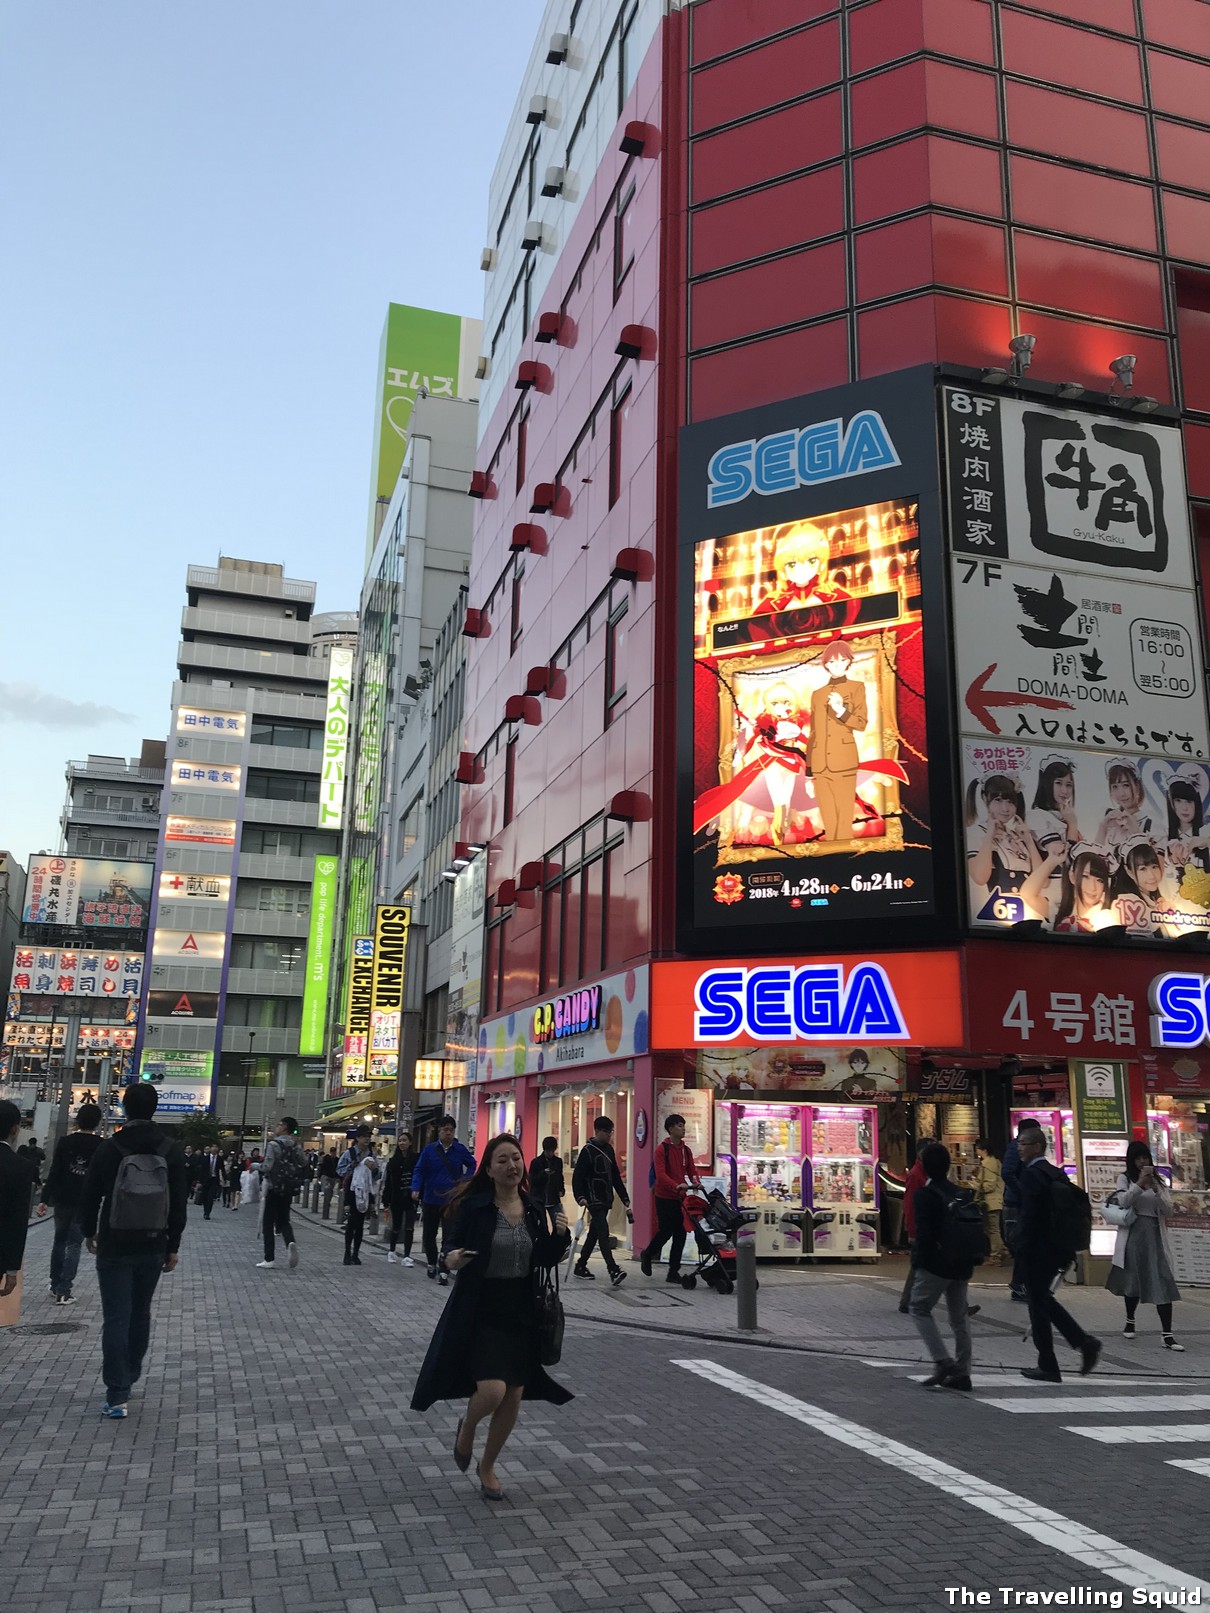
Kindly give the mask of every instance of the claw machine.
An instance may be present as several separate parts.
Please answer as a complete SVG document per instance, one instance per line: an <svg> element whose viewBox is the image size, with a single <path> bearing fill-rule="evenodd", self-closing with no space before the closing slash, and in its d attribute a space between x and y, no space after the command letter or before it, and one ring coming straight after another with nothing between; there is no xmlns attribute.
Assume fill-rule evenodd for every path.
<svg viewBox="0 0 1210 1613"><path fill-rule="evenodd" d="M877 1112L874 1106L830 1105L810 1106L804 1111L807 1147L802 1166L802 1196L806 1211L803 1220L805 1253L818 1258L877 1258L879 1239L879 1207Z"/></svg>
<svg viewBox="0 0 1210 1613"><path fill-rule="evenodd" d="M757 1256L800 1258L803 1253L803 1142L806 1107L798 1103L721 1101L715 1104L717 1172L727 1180L732 1205L758 1212L758 1219L739 1230L738 1237L755 1239Z"/></svg>
<svg viewBox="0 0 1210 1613"><path fill-rule="evenodd" d="M1036 1120L1047 1139L1047 1158L1065 1171L1072 1180L1076 1180L1077 1168L1074 1134L1073 1111L1069 1108L1018 1107L1010 1109L1010 1134L1015 1138L1019 1121L1026 1119Z"/></svg>

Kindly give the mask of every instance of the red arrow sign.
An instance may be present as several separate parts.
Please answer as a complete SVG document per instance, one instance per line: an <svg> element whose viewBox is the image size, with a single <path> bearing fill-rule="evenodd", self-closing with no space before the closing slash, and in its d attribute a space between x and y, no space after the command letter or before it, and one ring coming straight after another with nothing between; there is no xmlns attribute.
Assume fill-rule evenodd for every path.
<svg viewBox="0 0 1210 1613"><path fill-rule="evenodd" d="M1075 710L1071 703L1052 697L1022 695L1003 691L988 690L987 685L997 666L994 662L970 684L966 692L965 703L968 709L988 732L1000 736L1002 731L991 714L992 707L1007 707L1011 708L1032 707L1050 710Z"/></svg>

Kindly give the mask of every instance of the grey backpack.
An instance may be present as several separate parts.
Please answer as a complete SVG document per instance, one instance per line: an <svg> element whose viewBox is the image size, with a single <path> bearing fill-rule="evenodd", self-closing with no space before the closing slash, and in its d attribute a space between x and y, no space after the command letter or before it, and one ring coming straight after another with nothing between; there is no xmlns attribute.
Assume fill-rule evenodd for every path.
<svg viewBox="0 0 1210 1613"><path fill-rule="evenodd" d="M163 1234L168 1229L169 1191L167 1162L161 1141L152 1152L131 1152L123 1154L119 1163L109 1202L108 1223L111 1231Z"/></svg>

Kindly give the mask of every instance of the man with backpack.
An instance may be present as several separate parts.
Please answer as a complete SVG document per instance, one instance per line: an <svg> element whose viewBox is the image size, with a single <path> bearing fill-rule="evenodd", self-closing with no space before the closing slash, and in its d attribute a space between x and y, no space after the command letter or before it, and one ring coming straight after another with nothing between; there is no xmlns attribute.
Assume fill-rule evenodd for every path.
<svg viewBox="0 0 1210 1613"><path fill-rule="evenodd" d="M666 1138L655 1149L651 1176L657 1220L657 1230L651 1241L640 1255L640 1265L644 1276L652 1276L652 1262L659 1257L665 1242L670 1240L667 1283L680 1283L679 1269L686 1237L683 1201L689 1185L697 1183L697 1173L690 1150L684 1142L686 1123L684 1117L675 1113L667 1116L665 1123Z"/></svg>
<svg viewBox="0 0 1210 1613"><path fill-rule="evenodd" d="M84 1103L77 1111L74 1130L59 1140L42 1191L37 1213L41 1218L53 1207L55 1230L50 1259L50 1288L56 1304L62 1306L74 1304L72 1290L79 1263L83 1234L79 1220L81 1195L89 1164L101 1141L97 1133L103 1114L96 1104Z"/></svg>
<svg viewBox="0 0 1210 1613"><path fill-rule="evenodd" d="M89 1252L95 1254L102 1309L102 1370L107 1394L100 1413L107 1418L125 1418L131 1388L140 1377L150 1335L151 1304L161 1273L175 1270L186 1220L187 1172L182 1149L152 1122L159 1096L155 1085L141 1081L126 1088L122 1101L127 1122L115 1137L101 1143L92 1156L81 1194L80 1221Z"/></svg>
<svg viewBox="0 0 1210 1613"><path fill-rule="evenodd" d="M267 1145L265 1157L258 1168L264 1185L262 1220L264 1257L257 1265L258 1269L275 1269L275 1243L278 1232L287 1246L289 1268L294 1270L300 1261L290 1217L290 1209L294 1194L308 1178L308 1166L304 1152L297 1140L299 1125L294 1117L286 1116L279 1121L276 1133Z"/></svg>
<svg viewBox="0 0 1210 1613"><path fill-rule="evenodd" d="M627 1222L633 1224L633 1213L612 1145L614 1122L604 1115L594 1121L594 1135L578 1154L573 1172L572 1192L576 1202L582 1206L589 1222L589 1232L572 1272L576 1277L594 1281L594 1274L587 1269L587 1261L594 1247L600 1246L612 1286L619 1286L627 1275L614 1258L609 1227L609 1218L616 1194L626 1207Z"/></svg>
<svg viewBox="0 0 1210 1613"><path fill-rule="evenodd" d="M1059 1169L1045 1158L1046 1136L1037 1128L1019 1133L1017 1146L1022 1168L1019 1176L1020 1214L1015 1231L1014 1254L1019 1258L1028 1301L1033 1341L1038 1353L1038 1367L1022 1369L1022 1375L1031 1381L1062 1382L1054 1347L1052 1327L1057 1327L1067 1343L1081 1355L1081 1376L1094 1370L1102 1350L1101 1342L1085 1331L1055 1298L1051 1287L1081 1251L1090 1247L1091 1209L1088 1196Z"/></svg>
<svg viewBox="0 0 1210 1613"><path fill-rule="evenodd" d="M464 1176L474 1173L476 1166L474 1155L456 1137L456 1121L451 1115L444 1115L439 1123L437 1139L426 1146L419 1155L411 1181L412 1196L422 1207L422 1240L427 1266L427 1276L442 1286L448 1285L448 1275L443 1266L439 1271L437 1235L449 1196ZM443 1236L442 1253L446 1241Z"/></svg>
<svg viewBox="0 0 1210 1613"><path fill-rule="evenodd" d="M975 1266L985 1259L989 1249L982 1213L971 1192L948 1181L951 1161L948 1149L934 1141L922 1148L919 1158L925 1181L915 1189L913 1201L915 1232L911 1261L914 1278L909 1309L921 1339L935 1366L924 1386L969 1391L971 1387L972 1340L969 1325L968 1284ZM940 1330L931 1312L944 1297L954 1340L953 1355L946 1351Z"/></svg>

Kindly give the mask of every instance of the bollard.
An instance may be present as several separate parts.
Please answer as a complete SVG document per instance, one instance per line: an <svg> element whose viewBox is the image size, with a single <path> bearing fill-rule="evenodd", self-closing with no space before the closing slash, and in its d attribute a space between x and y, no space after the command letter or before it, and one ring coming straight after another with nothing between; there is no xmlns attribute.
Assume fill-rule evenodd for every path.
<svg viewBox="0 0 1210 1613"><path fill-rule="evenodd" d="M758 1326L757 1319L757 1286L755 1238L749 1237L740 1239L737 1245L736 1260L737 1326L740 1331L756 1331Z"/></svg>
<svg viewBox="0 0 1210 1613"><path fill-rule="evenodd" d="M330 1182L325 1187L323 1195L322 1210L322 1218L326 1220L331 1218L331 1207L333 1192L333 1187Z"/></svg>

